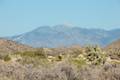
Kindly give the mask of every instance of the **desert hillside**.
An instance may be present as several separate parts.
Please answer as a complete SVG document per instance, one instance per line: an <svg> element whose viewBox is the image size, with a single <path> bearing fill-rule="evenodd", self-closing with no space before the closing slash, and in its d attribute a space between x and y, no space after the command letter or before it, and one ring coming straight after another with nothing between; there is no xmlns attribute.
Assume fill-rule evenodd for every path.
<svg viewBox="0 0 120 80"><path fill-rule="evenodd" d="M120 60L120 40L118 40L108 45L105 49L109 56L113 59L115 59Z"/></svg>
<svg viewBox="0 0 120 80"><path fill-rule="evenodd" d="M13 41L4 39L0 39L0 80L120 80L120 56L120 52L117 51L113 49L110 50L112 51L111 53L109 49L104 50L99 47L100 46L95 46L91 45L82 47L78 45L76 46L65 47L53 48L33 48ZM119 42L115 43L112 43L118 45ZM10 53L12 54L7 54Z"/></svg>
<svg viewBox="0 0 120 80"><path fill-rule="evenodd" d="M4 52L0 54L4 54L6 53L6 55L2 56L0 55L0 80L120 80L120 59L119 52L116 52L114 49L113 53L110 52L102 49L98 46L92 46L94 45L81 47L79 46L66 47L54 48L37 48L33 50L33 48L23 45L16 43L16 42L3 39L1 39L0 42L0 50ZM11 54L7 54L7 53L11 52Z"/></svg>
<svg viewBox="0 0 120 80"><path fill-rule="evenodd" d="M116 49L120 49L120 40L116 40L118 41L115 41L110 44L105 48L109 49L113 48L112 49L118 48Z"/></svg>
<svg viewBox="0 0 120 80"><path fill-rule="evenodd" d="M14 41L4 39L0 39L0 53L6 54L4 53L11 53L18 52L21 51L19 52L24 51L28 51L34 49L32 47L21 44L18 43Z"/></svg>

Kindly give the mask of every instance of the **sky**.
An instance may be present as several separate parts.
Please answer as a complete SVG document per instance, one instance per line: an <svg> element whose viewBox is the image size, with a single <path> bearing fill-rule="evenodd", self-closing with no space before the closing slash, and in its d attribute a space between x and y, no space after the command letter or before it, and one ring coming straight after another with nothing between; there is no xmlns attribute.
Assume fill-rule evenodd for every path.
<svg viewBox="0 0 120 80"><path fill-rule="evenodd" d="M62 24L69 24L73 26L76 26L88 28L98 28L109 29L120 28L120 0L0 0L0 36L10 36L24 33L34 29L40 26L48 25L51 26Z"/></svg>

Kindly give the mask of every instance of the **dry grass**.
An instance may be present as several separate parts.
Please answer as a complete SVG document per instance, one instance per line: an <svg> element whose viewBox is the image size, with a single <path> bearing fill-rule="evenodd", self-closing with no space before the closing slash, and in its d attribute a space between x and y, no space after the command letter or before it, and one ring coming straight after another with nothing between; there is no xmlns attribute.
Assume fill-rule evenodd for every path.
<svg viewBox="0 0 120 80"><path fill-rule="evenodd" d="M9 56L11 59L9 62L4 60L2 57L0 60L0 80L120 80L120 64L116 63L114 64L109 62L108 63L106 59L104 62L104 58L111 57L108 55L98 47L92 46L94 47L87 47L81 50L82 49L70 49L70 52L69 49L62 49L62 51L60 51L60 48L58 52L61 52L58 54L51 57L53 57L51 61L48 60L48 57L51 56L46 54L43 49L40 49L36 51L29 51L16 53L12 54ZM95 64L97 62L100 64ZM64 50L66 50L68 51L64 51ZM54 48L53 51L54 53ZM51 51L52 53L52 50ZM8 56L7 57L8 59ZM88 64L89 63L91 64Z"/></svg>

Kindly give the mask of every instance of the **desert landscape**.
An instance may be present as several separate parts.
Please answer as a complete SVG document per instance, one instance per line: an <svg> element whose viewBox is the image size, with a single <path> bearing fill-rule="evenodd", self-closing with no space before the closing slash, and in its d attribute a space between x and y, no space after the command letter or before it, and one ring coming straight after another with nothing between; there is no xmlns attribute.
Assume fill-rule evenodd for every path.
<svg viewBox="0 0 120 80"><path fill-rule="evenodd" d="M120 80L120 0L0 0L0 80Z"/></svg>
<svg viewBox="0 0 120 80"><path fill-rule="evenodd" d="M77 46L66 47L54 48L34 48L18 43L14 41L4 39L0 39L0 80L120 80L120 40L114 42L103 48L96 45L91 45L82 47L77 45Z"/></svg>

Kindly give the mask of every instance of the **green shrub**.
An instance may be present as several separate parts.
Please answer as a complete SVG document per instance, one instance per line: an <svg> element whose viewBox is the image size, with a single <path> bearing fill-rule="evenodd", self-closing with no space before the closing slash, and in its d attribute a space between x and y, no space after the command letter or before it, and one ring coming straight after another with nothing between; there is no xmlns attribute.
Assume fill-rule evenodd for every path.
<svg viewBox="0 0 120 80"><path fill-rule="evenodd" d="M45 53L43 48L39 48L41 49L38 49L34 51L29 51L21 52L17 52L13 55L20 55L22 58L23 59L19 62L24 65L25 64L31 64L35 66L44 65L48 64L47 55Z"/></svg>
<svg viewBox="0 0 120 80"><path fill-rule="evenodd" d="M84 57L86 58L87 62L91 62L89 63L96 65L104 64L106 59L104 58L106 58L106 54L97 46L88 46L90 47L86 47L86 51Z"/></svg>
<svg viewBox="0 0 120 80"><path fill-rule="evenodd" d="M80 68L84 65L86 65L86 61L82 58L77 58L79 59L75 58L77 59L72 59L72 63L74 64L79 68Z"/></svg>
<svg viewBox="0 0 120 80"><path fill-rule="evenodd" d="M114 48L116 49L109 49L108 52L110 53L108 53L111 58L115 59L119 59L120 61L120 49Z"/></svg>
<svg viewBox="0 0 120 80"><path fill-rule="evenodd" d="M35 50L37 51L31 51L19 52L15 53L15 55L21 55L22 57L26 56L27 57L31 57L35 58L33 57L46 58L47 57L43 49L44 48L40 48L40 49Z"/></svg>
<svg viewBox="0 0 120 80"><path fill-rule="evenodd" d="M47 56L45 53L43 48L41 48L35 51L35 56L39 56L41 58L46 58Z"/></svg>
<svg viewBox="0 0 120 80"><path fill-rule="evenodd" d="M4 58L4 61L10 61L11 59L12 58L8 55L7 54Z"/></svg>

